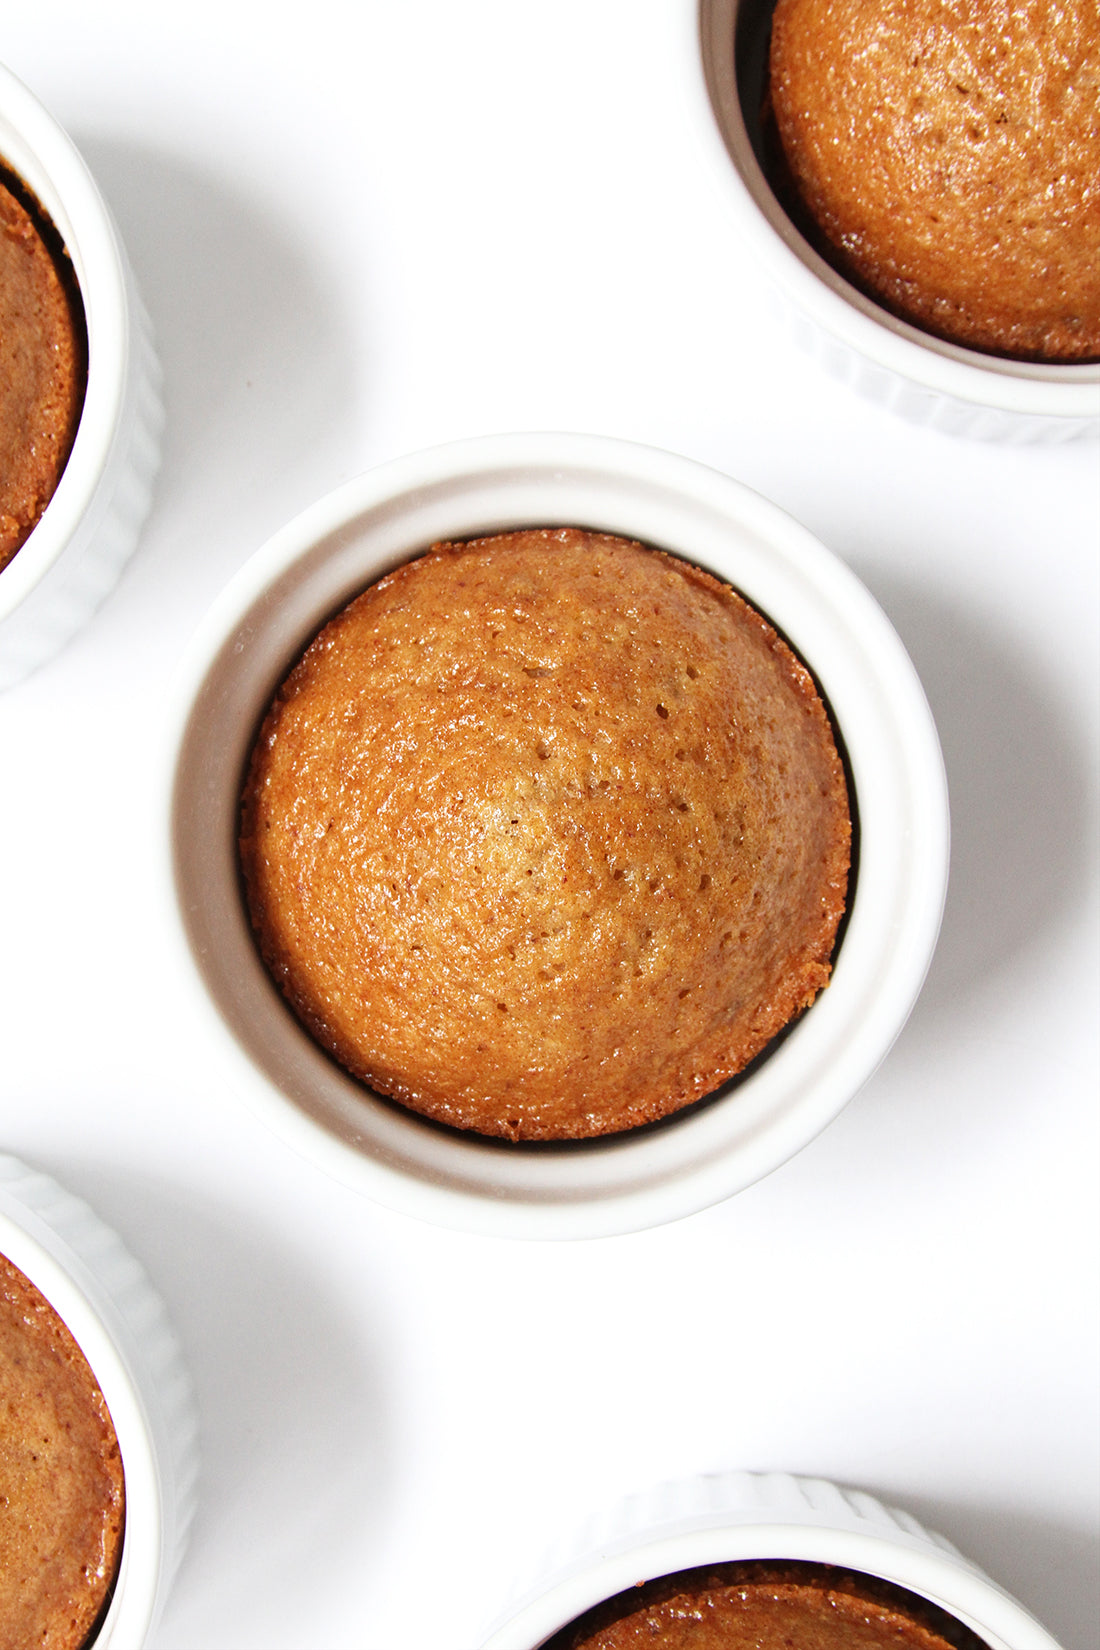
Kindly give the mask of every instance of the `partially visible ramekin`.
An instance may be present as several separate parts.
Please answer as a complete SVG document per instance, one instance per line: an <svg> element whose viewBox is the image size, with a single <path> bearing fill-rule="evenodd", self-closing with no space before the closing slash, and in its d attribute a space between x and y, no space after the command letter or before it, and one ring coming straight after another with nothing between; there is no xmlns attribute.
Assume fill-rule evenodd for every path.
<svg viewBox="0 0 1100 1650"><path fill-rule="evenodd" d="M66 134L19 80L0 66L0 160L28 186L60 233L72 262L83 303L88 337L87 383L82 412L70 456L54 494L30 536L0 574L0 689L20 680L61 649L114 586L136 543L151 502L163 418L159 394L160 376L149 325L113 221L86 164Z"/></svg>
<svg viewBox="0 0 1100 1650"><path fill-rule="evenodd" d="M87 1650L139 1650L151 1640L186 1541L194 1506L197 1459L196 1424L191 1385L176 1338L161 1301L139 1265L91 1210L48 1177L7 1156L0 1156L0 1251L32 1282L66 1324L87 1360L106 1401L121 1451L126 1503L121 1563L109 1609Z"/></svg>
<svg viewBox="0 0 1100 1650"><path fill-rule="evenodd" d="M1056 442L1100 429L1100 365L1026 363L1002 359L940 340L897 318L852 287L802 238L773 193L755 148L772 0L698 0L697 6L684 8L687 73L696 82L700 129L727 206L745 242L768 273L798 342L833 375L865 396L911 422L962 435L998 441Z"/></svg>
<svg viewBox="0 0 1100 1650"><path fill-rule="evenodd" d="M168 886L184 939L184 976L199 984L198 1007L255 1110L305 1156L384 1204L442 1223L490 1233L569 1238L626 1232L678 1218L734 1193L787 1160L829 1122L875 1069L910 1012L935 945L946 884L948 841L946 787L936 731L913 667L883 613L848 569L783 512L729 477L666 453L601 438L528 434L462 442L390 463L345 486L292 522L253 557L218 601L191 646L177 687L167 791ZM850 766L860 845L846 925L829 987L771 1051L717 1096L649 1128L585 1142L506 1144L440 1126L371 1093L332 1062L296 1021L259 959L240 890L237 847L242 780L263 714L290 665L326 619L362 588L440 538L461 539L518 527L564 525L604 530L672 551L727 580L770 619L814 672L832 711Z"/></svg>
<svg viewBox="0 0 1100 1650"><path fill-rule="evenodd" d="M1055 1641L1024 1608L942 1537L923 1528L910 1514L886 1507L867 1493L843 1489L827 1481L780 1474L733 1472L668 1484L627 1501L580 1532L570 1545L545 1562L541 1579L518 1600L482 1646L482 1650L535 1650L590 1608L637 1584L696 1567L750 1560L787 1560L834 1566L884 1580L938 1606L981 1637L992 1650L1059 1650Z"/></svg>

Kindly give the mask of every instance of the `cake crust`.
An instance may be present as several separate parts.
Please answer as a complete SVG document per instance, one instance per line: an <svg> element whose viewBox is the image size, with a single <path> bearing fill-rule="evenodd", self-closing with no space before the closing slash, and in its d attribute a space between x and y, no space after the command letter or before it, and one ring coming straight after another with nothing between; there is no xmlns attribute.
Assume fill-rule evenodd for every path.
<svg viewBox="0 0 1100 1650"><path fill-rule="evenodd" d="M55 491L69 455L83 401L84 383L83 341L74 319L71 298L54 258L32 216L0 176L0 569L6 566L33 530Z"/></svg>
<svg viewBox="0 0 1100 1650"><path fill-rule="evenodd" d="M37 1288L5 1256L0 1256L0 1529L0 1645L43 1646L53 1650L82 1650L114 1586L123 1537L124 1507L123 1469L117 1439L101 1390L71 1333Z"/></svg>
<svg viewBox="0 0 1100 1650"><path fill-rule="evenodd" d="M746 1561L661 1578L601 1605L551 1639L545 1650L633 1650L643 1645L652 1650L988 1650L988 1646L971 1631L937 1607L890 1583L828 1566L802 1562Z"/></svg>
<svg viewBox="0 0 1100 1650"><path fill-rule="evenodd" d="M980 350L1028 360L1091 361L1100 357L1100 11L1093 0L891 0L777 0L772 26L770 102L792 182L837 269L889 308L929 332Z"/></svg>
<svg viewBox="0 0 1100 1650"><path fill-rule="evenodd" d="M772 628L734 592L685 562L615 537L568 528L525 531L435 548L371 586L325 627L284 683L258 737L244 793L240 850L249 910L266 965L315 1039L373 1089L444 1123L508 1139L569 1139L620 1131L664 1116L709 1093L746 1065L824 986L846 892L850 837L846 783L829 722L811 677Z"/></svg>

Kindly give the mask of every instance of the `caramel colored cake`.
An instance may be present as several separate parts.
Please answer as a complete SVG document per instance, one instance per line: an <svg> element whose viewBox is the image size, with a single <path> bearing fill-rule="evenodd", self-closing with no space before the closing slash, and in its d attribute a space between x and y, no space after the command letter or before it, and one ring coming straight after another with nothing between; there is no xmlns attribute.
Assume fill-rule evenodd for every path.
<svg viewBox="0 0 1100 1650"><path fill-rule="evenodd" d="M771 103L786 164L829 260L846 276L901 317L936 335L977 349L1022 359L1072 362L1100 359L1100 6L1093 0L865 0L777 0L771 42Z"/></svg>
<svg viewBox="0 0 1100 1650"><path fill-rule="evenodd" d="M124 1515L123 1471L115 1432L101 1392L73 1337L43 1296L12 1263L0 1255L0 1646L76 1650L85 1645L111 1592L120 1556Z"/></svg>
<svg viewBox="0 0 1100 1650"><path fill-rule="evenodd" d="M558 1634L548 1643L546 1650L699 1650L989 1650L987 1645L945 1612L903 1589L872 1578L821 1565L767 1561L724 1565L663 1578L610 1600Z"/></svg>
<svg viewBox="0 0 1100 1650"><path fill-rule="evenodd" d="M0 175L0 570L10 561L37 523L56 488L68 458L82 404L84 388L83 324L74 316L71 275L59 246L55 255L47 244L47 234Z"/></svg>
<svg viewBox="0 0 1100 1650"><path fill-rule="evenodd" d="M568 529L526 531L435 548L374 584L325 627L279 691L255 747L243 801L241 856L251 917L266 964L315 1039L373 1089L446 1124L513 1139L585 1138L648 1123L706 1095L747 1064L824 986L845 897L850 835L845 779L826 714L808 673L762 617L716 579L673 557L604 535Z"/></svg>

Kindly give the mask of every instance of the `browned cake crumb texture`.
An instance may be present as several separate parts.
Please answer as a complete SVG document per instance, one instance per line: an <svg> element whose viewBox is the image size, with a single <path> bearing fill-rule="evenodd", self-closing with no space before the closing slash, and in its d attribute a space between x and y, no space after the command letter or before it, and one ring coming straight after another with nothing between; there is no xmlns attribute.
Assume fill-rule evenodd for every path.
<svg viewBox="0 0 1100 1650"><path fill-rule="evenodd" d="M5 1256L0 1260L0 1646L25 1650L82 1650L109 1596L120 1557L124 1517L123 1473L117 1438L100 1388L70 1332L34 1285Z"/></svg>
<svg viewBox="0 0 1100 1650"><path fill-rule="evenodd" d="M527 531L436 548L376 583L326 626L286 681L260 732L244 796L241 854L251 915L266 962L306 1026L347 1068L380 1092L442 1122L510 1139L579 1138L621 1130L661 1117L710 1092L750 1061L826 982L846 888L850 836L845 779L828 720L810 676L770 626L732 591L687 563L611 536L568 529Z"/></svg>
<svg viewBox="0 0 1100 1650"><path fill-rule="evenodd" d="M1100 359L1100 9L1095 0L861 0L777 0L771 45L771 104L793 181L837 268L898 314L935 334L981 350L1024 359L1074 362Z"/></svg>
<svg viewBox="0 0 1100 1650"><path fill-rule="evenodd" d="M909 1592L876 1579L821 1565L764 1561L724 1565L663 1578L610 1600L555 1636L545 1650L633 1650L642 1645L658 1650L989 1650L987 1645L952 1617Z"/></svg>
<svg viewBox="0 0 1100 1650"><path fill-rule="evenodd" d="M36 525L55 490L69 455L82 403L84 387L83 334L74 317L69 290L32 216L0 177L0 570L8 563Z"/></svg>

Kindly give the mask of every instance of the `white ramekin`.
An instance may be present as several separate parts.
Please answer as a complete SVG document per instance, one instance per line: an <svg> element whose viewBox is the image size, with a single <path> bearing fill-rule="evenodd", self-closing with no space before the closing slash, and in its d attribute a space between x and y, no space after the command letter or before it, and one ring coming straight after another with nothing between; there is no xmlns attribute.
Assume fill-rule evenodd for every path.
<svg viewBox="0 0 1100 1650"><path fill-rule="evenodd" d="M196 1426L191 1386L176 1339L161 1302L138 1263L90 1209L48 1177L7 1156L0 1156L0 1251L37 1287L67 1326L83 1352L104 1395L118 1439L123 1464L126 1510L120 1569L108 1613L91 1643L98 1650L137 1650L151 1640L184 1547L194 1507L197 1459Z"/></svg>
<svg viewBox="0 0 1100 1650"><path fill-rule="evenodd" d="M88 337L87 388L72 451L53 497L26 542L0 574L0 689L22 678L52 656L81 628L116 582L134 547L151 502L162 421L158 369L149 325L111 216L85 163L65 133L19 80L0 66L0 160L25 182L54 222L70 255L83 301Z"/></svg>
<svg viewBox="0 0 1100 1650"><path fill-rule="evenodd" d="M842 1489L827 1481L780 1474L729 1472L665 1485L633 1498L593 1522L541 1566L542 1579L522 1595L484 1643L482 1650L538 1650L552 1635L592 1607L637 1584L698 1566L750 1560L789 1560L832 1565L888 1581L935 1604L983 1638L991 1650L1059 1650L1056 1642L1023 1607L942 1537L926 1530L910 1514L886 1507L867 1493Z"/></svg>
<svg viewBox="0 0 1100 1650"><path fill-rule="evenodd" d="M684 9L686 73L694 82L704 146L718 175L718 189L744 240L768 274L798 341L831 373L862 394L910 421L952 433L1000 441L1058 441L1100 429L1100 365L1024 363L1004 360L940 340L895 317L853 288L808 245L776 200L749 138L756 114L746 121L735 66L734 42L740 26L749 42L763 35L774 0L699 0Z"/></svg>
<svg viewBox="0 0 1100 1650"><path fill-rule="evenodd" d="M392 462L341 488L287 526L253 557L217 602L192 644L177 686L167 782L170 891L185 943L184 977L200 983L199 1006L248 1100L297 1150L379 1201L434 1221L489 1233L569 1238L632 1231L683 1216L738 1191L791 1157L830 1121L875 1069L906 1019L923 979L938 932L947 873L948 827L945 780L935 728L913 667L884 615L850 571L782 511L730 478L668 453L601 438L566 435L515 435L459 443ZM239 796L246 765L264 711L293 660L329 615L385 571L442 538L459 539L522 526L572 524L619 534L676 552L730 582L771 619L813 670L831 707L849 759L858 821L858 869L831 984L774 1049L721 1096L649 1128L590 1142L507 1144L440 1127L374 1095L340 1070L298 1024L258 958L240 893L237 854Z"/></svg>

